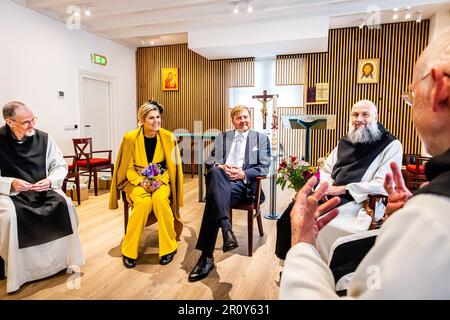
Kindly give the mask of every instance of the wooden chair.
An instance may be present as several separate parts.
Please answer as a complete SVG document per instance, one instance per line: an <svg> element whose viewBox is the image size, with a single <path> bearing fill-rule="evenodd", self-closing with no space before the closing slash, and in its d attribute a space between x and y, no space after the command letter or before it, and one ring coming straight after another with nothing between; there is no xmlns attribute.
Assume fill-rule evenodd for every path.
<svg viewBox="0 0 450 320"><path fill-rule="evenodd" d="M129 216L129 207L131 207L131 203L128 201L126 192L124 191L121 192L121 193L123 201L124 207L124 233L126 233Z"/></svg>
<svg viewBox="0 0 450 320"><path fill-rule="evenodd" d="M71 158L72 160L72 164L68 164L68 173L66 177L63 182L62 189L63 192L66 193L67 182L71 182L75 183L77 198L78 205L82 204L81 203L80 196L80 181L77 164L76 161L76 156L65 156L63 157L68 159Z"/></svg>
<svg viewBox="0 0 450 320"><path fill-rule="evenodd" d="M405 164L405 169L403 172L404 174L406 187L411 191L418 189L422 183L427 181L427 178L425 174L425 164L432 158L423 156L416 154L404 154Z"/></svg>
<svg viewBox="0 0 450 320"><path fill-rule="evenodd" d="M371 216L372 220L369 230L378 229L381 227L382 223L386 220L386 216L384 214L383 216L380 220L376 221L375 214L376 207L377 203L381 201L386 207L387 203L387 196L379 194L369 194L367 199L363 204L368 214Z"/></svg>
<svg viewBox="0 0 450 320"><path fill-rule="evenodd" d="M132 208L132 204L128 197L127 193L125 191L121 191L121 194L124 206L124 233L126 233L128 223L129 215L129 209ZM152 224L150 219L147 219L146 227ZM151 215L153 211L151 211L150 215Z"/></svg>
<svg viewBox="0 0 450 320"><path fill-rule="evenodd" d="M252 257L253 249L253 219L256 218L258 226L259 235L262 237L264 234L261 215L260 205L262 185L262 180L266 178L266 176L257 176L257 182L256 193L254 202L242 203L235 206L230 209L230 222L232 223L232 209L238 210L242 210L247 211L247 217L248 239L248 256Z"/></svg>
<svg viewBox="0 0 450 320"><path fill-rule="evenodd" d="M103 171L107 170L111 172L111 176L113 175L114 167L112 163L111 154L112 156L112 150L92 151L92 138L74 138L73 141L74 149L76 157L76 162L78 169L79 175L84 175L89 174L88 188L90 188L92 175L93 173L94 179L94 187L95 195L98 196L98 178L97 173ZM109 157L105 158L94 158L93 155L97 153L107 153Z"/></svg>

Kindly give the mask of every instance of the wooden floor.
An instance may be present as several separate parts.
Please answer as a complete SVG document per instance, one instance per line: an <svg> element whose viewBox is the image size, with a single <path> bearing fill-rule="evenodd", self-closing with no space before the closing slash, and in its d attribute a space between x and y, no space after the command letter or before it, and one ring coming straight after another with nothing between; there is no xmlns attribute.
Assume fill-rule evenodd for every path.
<svg viewBox="0 0 450 320"><path fill-rule="evenodd" d="M274 254L276 231L276 221L263 218L265 237L260 237L255 223L254 233L253 256L247 257L247 228L246 211L233 211L233 229L240 244L239 248L224 254L221 249L222 243L220 232L214 255L216 267L207 278L192 284L187 279L201 252L194 250L200 227L204 204L197 201L198 177L190 178L186 174L185 187L185 205L181 210L184 227L178 251L171 263L165 266L159 266L157 228L156 224L146 228L141 240L141 247L137 267L133 269L125 269L122 264L120 244L123 233L123 212L122 203L119 209L113 211L107 210L108 196L105 189L97 198L91 193L90 198L77 207L80 222L79 231L86 260L79 277L63 271L51 277L25 284L16 293L6 294L6 280L0 281L0 299L192 299L262 299L278 299L280 263ZM293 190L277 192L277 210L281 213L293 197ZM263 215L269 212L269 180L265 179L263 186L267 199L262 208Z"/></svg>

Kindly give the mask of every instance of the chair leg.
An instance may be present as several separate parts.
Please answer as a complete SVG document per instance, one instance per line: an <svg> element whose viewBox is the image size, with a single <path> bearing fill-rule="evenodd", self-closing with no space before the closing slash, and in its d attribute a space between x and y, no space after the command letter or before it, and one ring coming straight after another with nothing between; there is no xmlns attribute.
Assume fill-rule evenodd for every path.
<svg viewBox="0 0 450 320"><path fill-rule="evenodd" d="M95 170L93 171L94 175L94 190L95 196L98 196L98 183L97 174L97 170Z"/></svg>
<svg viewBox="0 0 450 320"><path fill-rule="evenodd" d="M127 203L124 203L124 225L125 231L124 229L124 234L126 234L127 227L129 215L129 207Z"/></svg>
<svg viewBox="0 0 450 320"><path fill-rule="evenodd" d="M249 207L248 212L248 256L250 257L252 256L253 248L253 207L250 209Z"/></svg>
<svg viewBox="0 0 450 320"><path fill-rule="evenodd" d="M194 176L194 166L195 168L194 161L194 140L195 139L191 138L191 162L190 166L191 176L192 179Z"/></svg>
<svg viewBox="0 0 450 320"><path fill-rule="evenodd" d="M78 205L81 205L81 197L80 193L81 195L80 184L80 180L79 176L76 176L75 179L75 184L76 188L77 198Z"/></svg>
<svg viewBox="0 0 450 320"><path fill-rule="evenodd" d="M257 214L256 219L257 217L257 222L258 226L259 234L261 237L264 236L263 226L262 223L261 213L260 210Z"/></svg>
<svg viewBox="0 0 450 320"><path fill-rule="evenodd" d="M89 176L88 185L88 189L90 189L91 185L91 181L92 171L89 171Z"/></svg>

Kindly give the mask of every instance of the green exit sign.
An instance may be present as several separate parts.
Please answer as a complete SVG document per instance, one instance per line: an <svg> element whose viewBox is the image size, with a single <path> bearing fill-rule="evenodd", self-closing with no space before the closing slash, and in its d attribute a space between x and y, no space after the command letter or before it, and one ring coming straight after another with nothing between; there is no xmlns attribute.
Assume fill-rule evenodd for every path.
<svg viewBox="0 0 450 320"><path fill-rule="evenodd" d="M104 56L93 53L91 56L92 62L101 65L106 66L107 62L107 58Z"/></svg>

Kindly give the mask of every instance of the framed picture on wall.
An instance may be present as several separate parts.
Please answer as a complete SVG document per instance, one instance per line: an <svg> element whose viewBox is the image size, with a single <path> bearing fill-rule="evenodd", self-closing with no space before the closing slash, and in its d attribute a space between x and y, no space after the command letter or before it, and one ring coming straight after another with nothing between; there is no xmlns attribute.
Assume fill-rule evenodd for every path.
<svg viewBox="0 0 450 320"><path fill-rule="evenodd" d="M178 89L178 68L162 68L161 72L162 86L162 90L165 91L177 91Z"/></svg>
<svg viewBox="0 0 450 320"><path fill-rule="evenodd" d="M378 57L373 59L359 59L358 62L357 83L360 84L374 83L378 83L379 79L379 61Z"/></svg>

